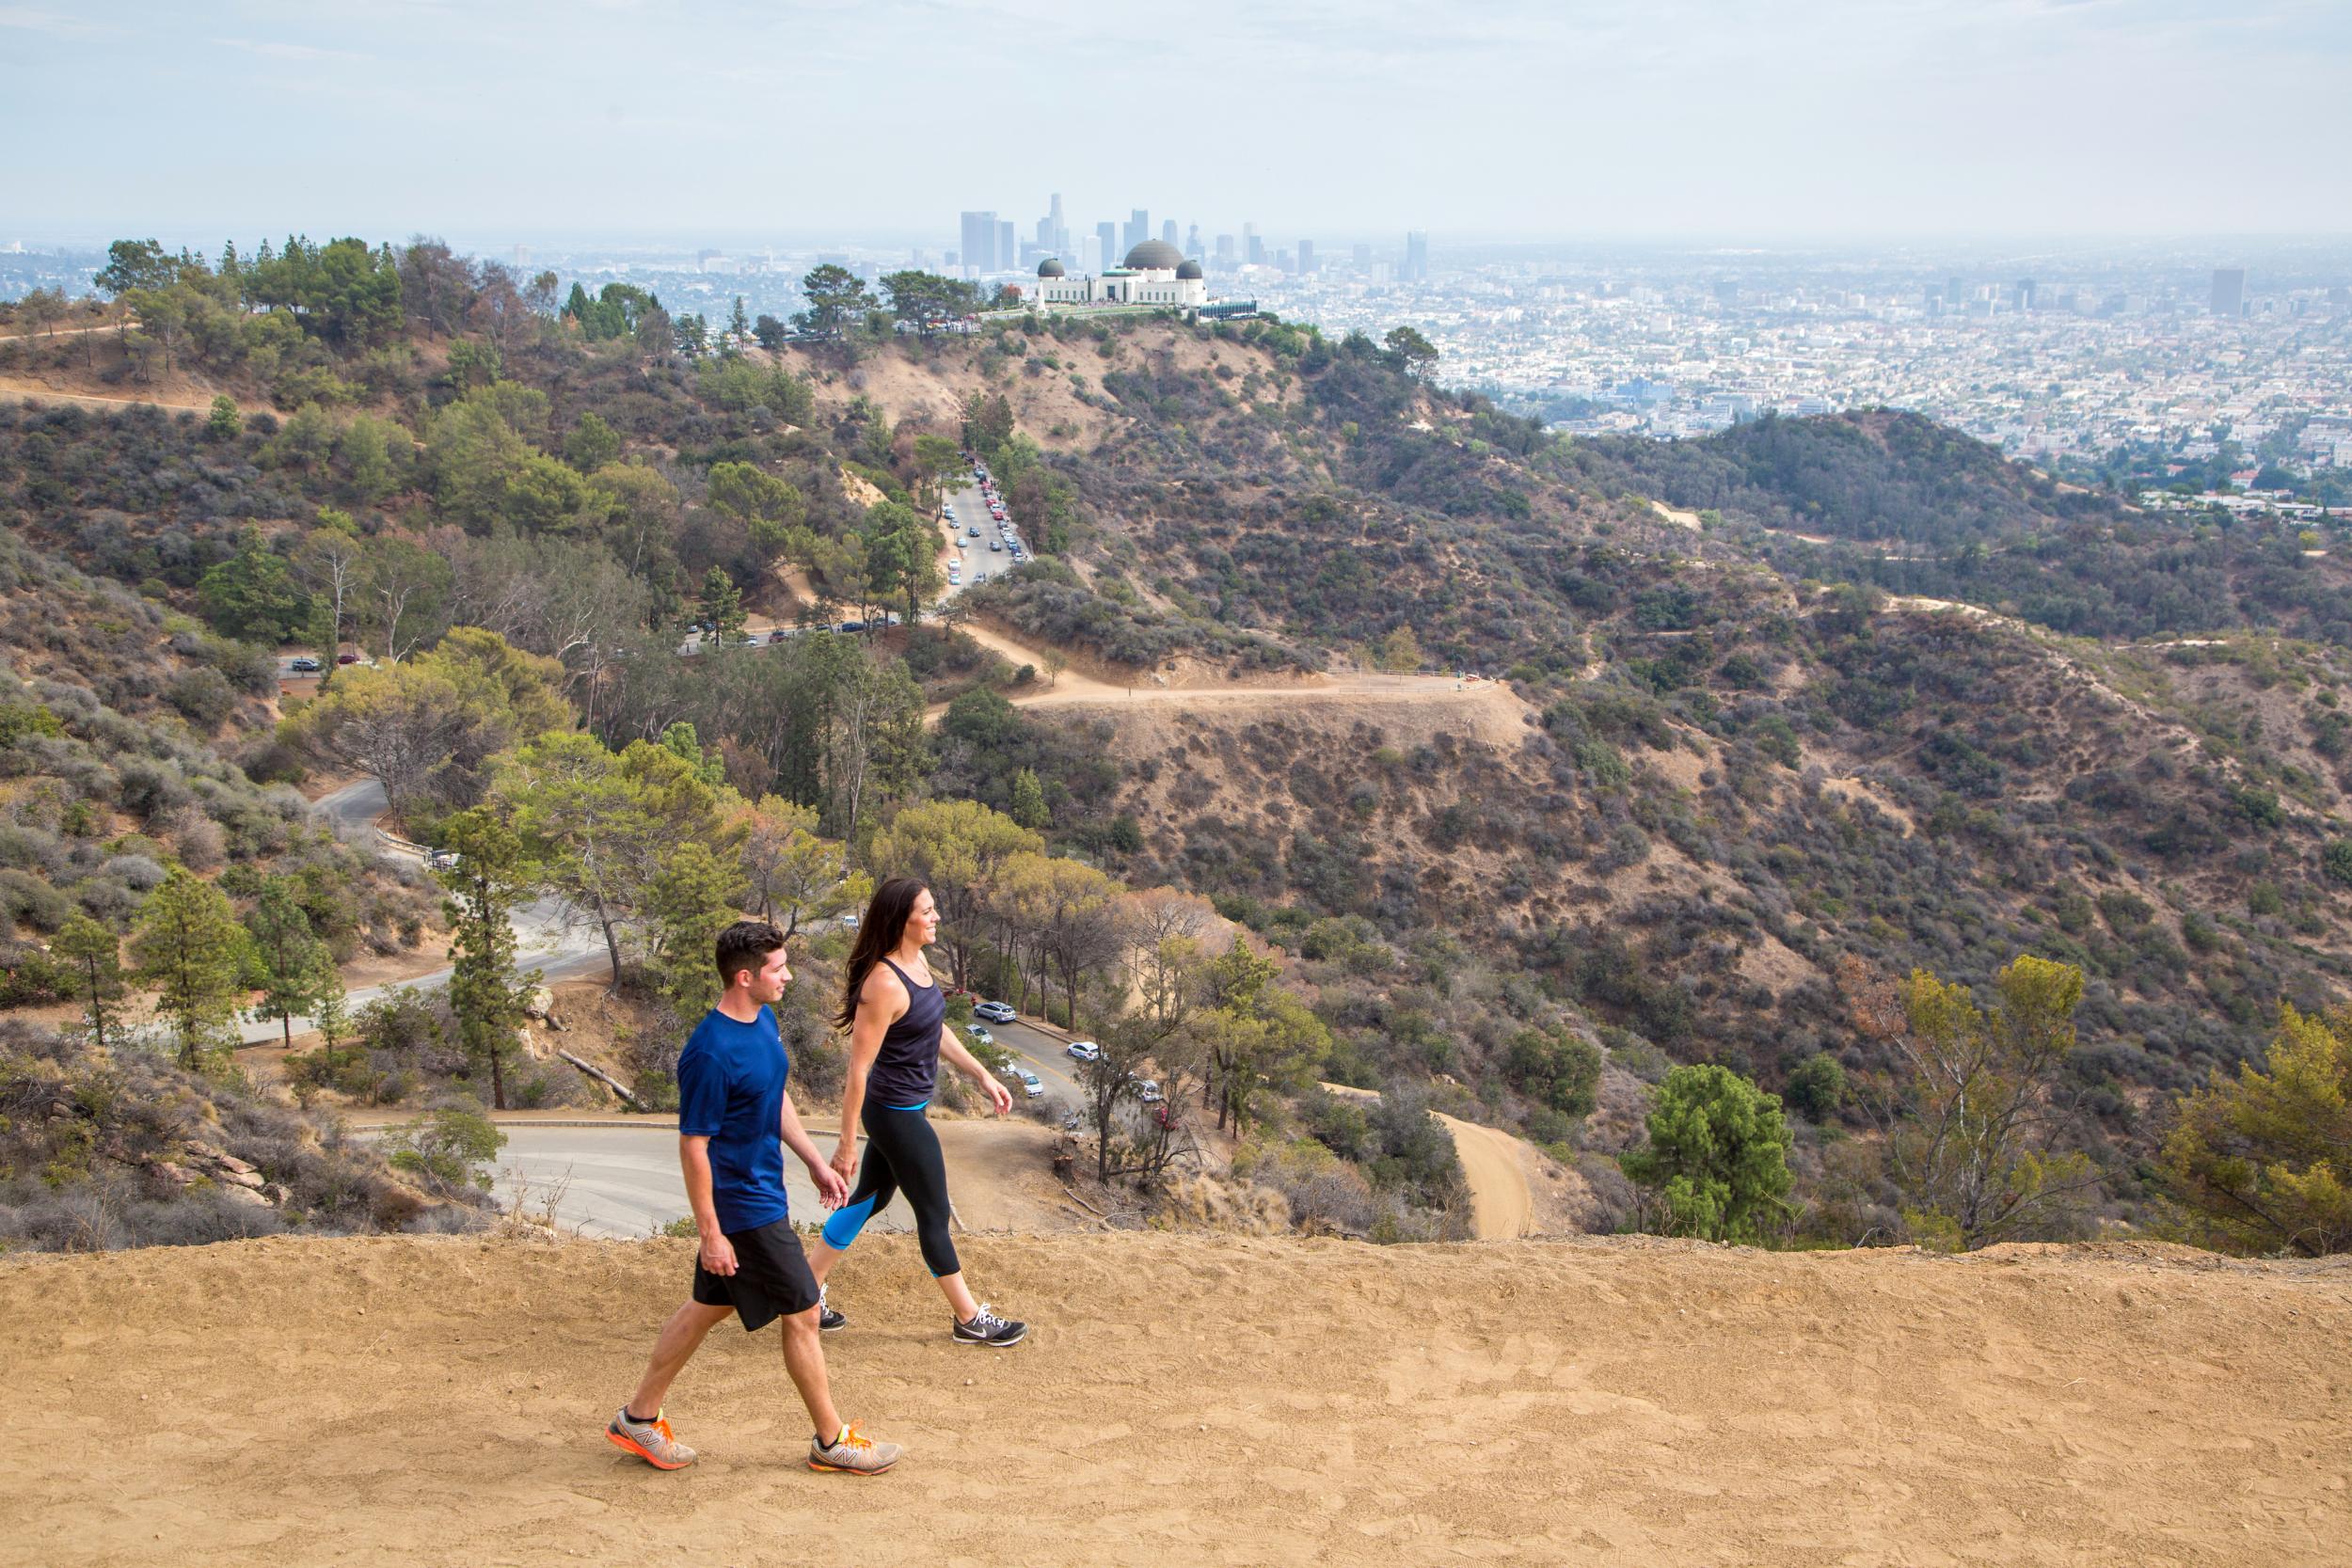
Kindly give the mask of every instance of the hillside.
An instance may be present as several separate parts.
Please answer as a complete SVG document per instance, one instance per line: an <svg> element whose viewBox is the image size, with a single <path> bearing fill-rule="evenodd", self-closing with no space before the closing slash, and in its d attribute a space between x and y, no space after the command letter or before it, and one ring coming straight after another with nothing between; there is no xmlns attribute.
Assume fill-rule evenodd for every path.
<svg viewBox="0 0 2352 1568"><path fill-rule="evenodd" d="M2181 1092L2264 1053L2286 1004L2320 1010L2352 979L2352 588L2343 549L2131 512L1905 414L1773 421L1668 446L1569 441L1427 380L1398 352L1280 322L997 318L971 336L900 330L883 317L774 349L726 341L625 284L557 310L561 281L351 239L211 263L118 247L138 330L0 345L1 371L81 395L228 396L208 410L0 409L0 505L15 553L0 647L15 673L0 865L13 998L71 1028L73 978L47 952L73 908L127 924L173 871L215 886L248 928L297 912L340 964L440 952L427 878L305 836L289 784L372 777L407 835L438 846L453 821L522 832L545 898L592 905L628 1022L601 1061L661 1101L713 911L781 908L827 974L857 877L922 868L961 911L947 935L959 983L1090 1033L1166 1026L1150 1053L1301 1227L1396 1241L1469 1233L1458 1142L1433 1115L1523 1135L1583 1184L1577 1212L1597 1230L1666 1223L1625 1173L1675 1068L1720 1065L1782 1100L1795 1183L1772 1233L1840 1245L1916 1234L1896 1141L1921 1092L1873 999L1916 973L1979 994L2021 954L2081 972L2063 1057L2035 1092L2045 1153L2090 1163L2077 1199L2020 1232L2054 1241L2180 1221L2156 1160ZM286 1081L325 1111L447 1097L550 1105L606 1093L421 999L358 1018L355 1053L307 1053ZM966 458L985 463L1032 559L943 596L941 500L982 511ZM818 1082L838 1067L814 1001L796 999L788 1031ZM1158 942L1187 942L1164 1017L1135 1016ZM1379 1126L1311 1086L1409 1089ZM358 665L294 680L292 659L333 648Z"/></svg>
<svg viewBox="0 0 2352 1568"><path fill-rule="evenodd" d="M911 1449L898 1473L866 1484L813 1474L771 1337L715 1334L672 1396L670 1418L706 1459L685 1475L660 1475L612 1450L598 1435L689 1269L687 1243L532 1244L470 1240L265 1241L116 1258L0 1259L0 1347L43 1434L0 1460L0 1531L12 1560L67 1568L171 1558L186 1564L551 1563L661 1551L719 1561L803 1558L876 1563L1025 1562L1326 1564L1473 1559L1514 1564L2108 1563L2309 1566L2338 1563L2352 1523L2344 1464L2352 1428L2340 1349L2352 1335L2352 1280L2342 1264L2236 1264L2165 1247L2005 1248L1961 1259L1894 1250L1783 1255L1643 1239L1375 1249L1334 1243L1128 1235L969 1241L975 1280L1037 1325L1026 1346L984 1357L947 1345L911 1243L878 1236L835 1281L853 1325L826 1342L834 1388L849 1413Z"/></svg>

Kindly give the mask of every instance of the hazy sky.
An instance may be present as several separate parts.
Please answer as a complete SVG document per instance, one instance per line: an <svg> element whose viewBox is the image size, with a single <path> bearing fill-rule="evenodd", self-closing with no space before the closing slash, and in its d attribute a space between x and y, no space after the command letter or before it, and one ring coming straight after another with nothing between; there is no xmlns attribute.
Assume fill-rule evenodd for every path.
<svg viewBox="0 0 2352 1568"><path fill-rule="evenodd" d="M1254 218L1270 237L1341 240L1427 226L1443 238L1702 237L1759 240L1896 235L2345 232L2352 224L2352 5L2343 0L1347 0L688 3L684 0L215 0L207 4L0 0L0 240L55 241L135 231L209 242L288 230L399 236L421 230L484 245L567 235L954 242L957 211L988 207L1026 226L1057 189L1074 229L1140 205L1215 233Z"/></svg>

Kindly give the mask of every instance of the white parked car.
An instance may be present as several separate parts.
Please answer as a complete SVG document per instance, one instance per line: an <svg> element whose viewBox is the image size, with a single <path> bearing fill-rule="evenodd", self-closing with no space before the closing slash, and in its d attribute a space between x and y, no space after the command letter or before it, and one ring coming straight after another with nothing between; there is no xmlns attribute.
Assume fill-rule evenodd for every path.
<svg viewBox="0 0 2352 1568"><path fill-rule="evenodd" d="M1012 1022L1018 1016L1012 1006L1000 1001L985 1000L975 1006L974 1016L989 1022L1000 1023Z"/></svg>
<svg viewBox="0 0 2352 1568"><path fill-rule="evenodd" d="M1044 1089L1041 1080L1033 1073L1025 1070L1019 1073L1019 1077L1024 1085L1026 1097L1031 1099L1040 1098L1043 1095Z"/></svg>
<svg viewBox="0 0 2352 1568"><path fill-rule="evenodd" d="M1142 1102L1147 1104L1157 1103L1163 1101L1164 1095L1155 1080L1144 1079L1137 1085L1138 1097Z"/></svg>
<svg viewBox="0 0 2352 1568"><path fill-rule="evenodd" d="M1100 1061L1101 1053L1099 1046L1096 1042L1085 1040L1072 1042L1067 1049L1067 1054L1073 1059L1085 1062Z"/></svg>
<svg viewBox="0 0 2352 1568"><path fill-rule="evenodd" d="M966 1038L974 1042L991 1046L995 1042L993 1034L982 1025L975 1023L967 1026L963 1032Z"/></svg>

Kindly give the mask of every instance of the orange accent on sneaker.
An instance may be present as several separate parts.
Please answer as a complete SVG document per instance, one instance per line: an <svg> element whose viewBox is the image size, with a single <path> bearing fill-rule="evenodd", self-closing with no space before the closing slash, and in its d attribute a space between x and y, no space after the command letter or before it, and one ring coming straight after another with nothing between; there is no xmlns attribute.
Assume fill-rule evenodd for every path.
<svg viewBox="0 0 2352 1568"><path fill-rule="evenodd" d="M661 1470L674 1470L685 1467L685 1463L664 1459L637 1442L617 1427L609 1424L605 1433L609 1441ZM666 1442L675 1442L674 1434L665 1418L658 1418L652 1425Z"/></svg>

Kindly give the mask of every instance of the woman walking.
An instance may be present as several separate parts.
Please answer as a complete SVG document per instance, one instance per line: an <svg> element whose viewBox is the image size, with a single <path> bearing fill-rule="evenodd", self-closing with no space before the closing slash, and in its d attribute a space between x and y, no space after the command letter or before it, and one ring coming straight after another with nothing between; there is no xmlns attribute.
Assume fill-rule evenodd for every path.
<svg viewBox="0 0 2352 1568"><path fill-rule="evenodd" d="M820 1316L828 1331L847 1321L821 1300L821 1287L868 1219L902 1191L914 1212L921 1254L954 1313L953 1338L960 1343L1005 1347L1021 1341L1026 1324L999 1318L986 1303L976 1303L964 1280L950 1233L950 1208L939 1140L927 1117L942 1057L979 1085L998 1116L1009 1112L1012 1098L944 1023L945 999L923 955L936 936L939 920L931 893L917 879L894 877L876 889L848 965L838 1024L850 1030L850 1057L838 1146L830 1164L854 1190L826 1224L808 1262L820 1287ZM868 1140L862 1164L856 1139L862 1124Z"/></svg>

